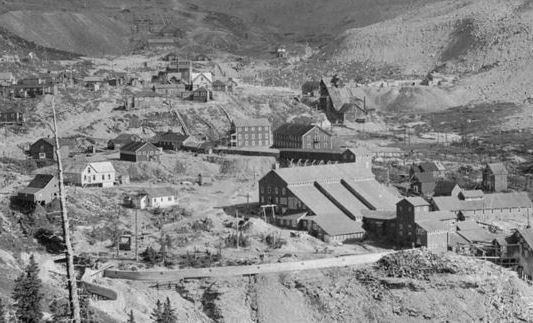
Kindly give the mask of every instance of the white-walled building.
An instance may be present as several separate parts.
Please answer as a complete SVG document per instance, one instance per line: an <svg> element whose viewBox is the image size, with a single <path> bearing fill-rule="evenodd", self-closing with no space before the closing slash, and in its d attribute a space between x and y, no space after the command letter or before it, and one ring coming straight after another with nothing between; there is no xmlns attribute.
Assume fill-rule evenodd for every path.
<svg viewBox="0 0 533 323"><path fill-rule="evenodd" d="M170 187L160 187L156 188L148 188L144 189L137 194L131 197L132 207L141 209L152 208L165 208L173 206L178 205L178 198L176 190Z"/></svg>
<svg viewBox="0 0 533 323"><path fill-rule="evenodd" d="M84 162L80 163L74 163L66 166L64 172L65 178L65 182L70 184L82 186L94 186L109 187L114 185L116 174L116 172L111 162Z"/></svg>

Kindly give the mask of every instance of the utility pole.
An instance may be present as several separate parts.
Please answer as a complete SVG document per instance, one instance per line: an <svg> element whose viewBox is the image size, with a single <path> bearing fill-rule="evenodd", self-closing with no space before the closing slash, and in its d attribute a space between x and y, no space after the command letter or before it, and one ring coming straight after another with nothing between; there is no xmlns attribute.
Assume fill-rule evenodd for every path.
<svg viewBox="0 0 533 323"><path fill-rule="evenodd" d="M66 256L67 260L66 264L67 268L67 279L69 291L69 297L72 322L76 323L81 323L80 308L77 290L76 275L74 268L73 257L73 250L70 238L69 220L66 205L66 194L63 179L63 169L59 144L56 116L55 103L55 89L54 87L52 97L53 128L55 143L55 154L57 163L58 171L60 207L62 218L63 235L66 248Z"/></svg>
<svg viewBox="0 0 533 323"><path fill-rule="evenodd" d="M135 213L135 259L137 263L139 261L138 254L138 218L138 213L136 208Z"/></svg>

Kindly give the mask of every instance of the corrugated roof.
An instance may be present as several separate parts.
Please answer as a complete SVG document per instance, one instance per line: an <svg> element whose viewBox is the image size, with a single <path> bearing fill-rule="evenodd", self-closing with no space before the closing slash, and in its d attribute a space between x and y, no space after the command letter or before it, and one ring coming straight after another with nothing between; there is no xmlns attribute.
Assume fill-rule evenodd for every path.
<svg viewBox="0 0 533 323"><path fill-rule="evenodd" d="M320 183L319 181L319 185L335 200L350 212L354 217L359 218L363 215L361 211L369 208L364 204L344 186L340 183Z"/></svg>
<svg viewBox="0 0 533 323"><path fill-rule="evenodd" d="M237 127L244 127L249 126L247 127L256 126L270 126L270 123L268 119L264 118L256 118L254 119L235 119L233 120L233 124Z"/></svg>
<svg viewBox="0 0 533 323"><path fill-rule="evenodd" d="M362 227L361 222L356 222L350 219L344 214L331 214L329 215L321 215L309 217L309 219L316 223L324 232L330 236L335 236L352 234L359 233L364 233L366 232Z"/></svg>
<svg viewBox="0 0 533 323"><path fill-rule="evenodd" d="M351 179L368 180L373 180L374 177L370 169L359 163L344 163L342 164L319 165L313 166L288 168L284 168L273 170L277 175L285 181L288 185L297 184L313 183L315 181L339 181L343 179L347 180Z"/></svg>
<svg viewBox="0 0 533 323"><path fill-rule="evenodd" d="M274 132L277 135L298 136L302 136L308 132L315 127L319 127L318 126L310 124L285 123L278 127Z"/></svg>
<svg viewBox="0 0 533 323"><path fill-rule="evenodd" d="M494 174L505 175L509 174L504 164L502 163L490 163L488 164L487 165L488 169Z"/></svg>

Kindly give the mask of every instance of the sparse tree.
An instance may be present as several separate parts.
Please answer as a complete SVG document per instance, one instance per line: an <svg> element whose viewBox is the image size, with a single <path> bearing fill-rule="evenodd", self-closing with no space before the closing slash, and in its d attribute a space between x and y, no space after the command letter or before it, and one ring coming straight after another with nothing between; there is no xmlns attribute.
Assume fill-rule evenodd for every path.
<svg viewBox="0 0 533 323"><path fill-rule="evenodd" d="M22 274L15 280L15 285L12 297L15 303L14 305L15 309L15 314L18 320L25 323L35 323L40 322L43 315L41 309L41 302L43 295L40 290L41 288L41 280L38 278L39 268L35 260L33 255L31 255L29 263Z"/></svg>
<svg viewBox="0 0 533 323"><path fill-rule="evenodd" d="M152 311L150 318L152 319L154 323L162 323L163 311L163 306L160 300L157 300L156 305L156 306Z"/></svg>
<svg viewBox="0 0 533 323"><path fill-rule="evenodd" d="M135 320L133 313L133 312L131 309L130 311L127 322L125 323L136 323Z"/></svg>
<svg viewBox="0 0 533 323"><path fill-rule="evenodd" d="M176 323L177 321L176 310L171 306L170 299L167 297L163 307L162 318L162 323Z"/></svg>
<svg viewBox="0 0 533 323"><path fill-rule="evenodd" d="M3 303L2 299L0 297L0 323L7 323L6 310Z"/></svg>

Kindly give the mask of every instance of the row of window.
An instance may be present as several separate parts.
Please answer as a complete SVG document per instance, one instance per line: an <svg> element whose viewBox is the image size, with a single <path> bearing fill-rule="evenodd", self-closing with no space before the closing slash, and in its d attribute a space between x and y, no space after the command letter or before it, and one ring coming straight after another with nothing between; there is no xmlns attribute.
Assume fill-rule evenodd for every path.
<svg viewBox="0 0 533 323"><path fill-rule="evenodd" d="M155 203L159 202L157 201L164 202L165 197L164 199L164 197L159 197L161 198L152 198L152 202ZM168 202L174 201L174 196L170 196L166 198Z"/></svg>
<svg viewBox="0 0 533 323"><path fill-rule="evenodd" d="M102 182L103 181L107 178L106 177L105 174L101 175ZM83 179L84 179L85 182L89 177L90 179L90 176L84 175ZM107 174L108 181L109 180L111 180L111 174ZM92 180L95 181L96 179L96 175L92 175Z"/></svg>
<svg viewBox="0 0 533 323"><path fill-rule="evenodd" d="M272 188L271 186L267 186L266 190L268 194L271 194L273 192L277 195L281 191L281 194L285 196L287 193L286 188L282 187L280 191L280 189L277 187ZM265 193L265 188L264 186L260 186L260 193Z"/></svg>
<svg viewBox="0 0 533 323"><path fill-rule="evenodd" d="M270 127L266 126L260 126L254 127L256 126L252 126L250 127L241 127L240 126L241 132L243 128L244 130L242 131L268 131Z"/></svg>
<svg viewBox="0 0 533 323"><path fill-rule="evenodd" d="M262 141L263 140L258 140L257 142L252 140L252 141L245 140L243 146L261 146L265 146L269 145L269 141L268 140Z"/></svg>
<svg viewBox="0 0 533 323"><path fill-rule="evenodd" d="M244 139L249 139L249 135L248 134L244 134L244 136L242 134L238 134L238 138L242 140L243 138L244 137ZM264 134L260 133L257 135L258 139L262 139ZM250 139L256 139L256 137L255 133L252 133L250 137L252 138ZM265 139L269 139L270 137L269 135L265 134Z"/></svg>

